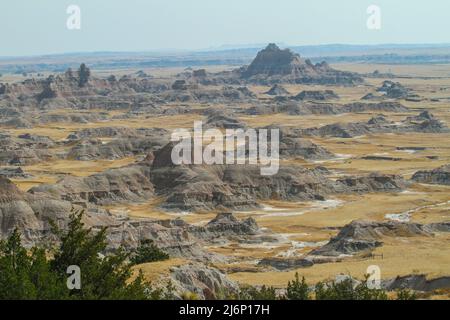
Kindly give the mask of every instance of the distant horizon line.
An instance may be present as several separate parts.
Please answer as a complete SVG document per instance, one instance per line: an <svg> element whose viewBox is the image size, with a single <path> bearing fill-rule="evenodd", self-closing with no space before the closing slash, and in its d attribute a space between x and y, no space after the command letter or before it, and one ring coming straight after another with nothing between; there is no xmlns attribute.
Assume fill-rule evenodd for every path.
<svg viewBox="0 0 450 320"><path fill-rule="evenodd" d="M248 44L223 45L205 48L193 49L167 48L140 50L105 50L83 51L71 51L47 53L20 55L0 55L0 60L15 59L37 58L41 58L59 56L103 54L172 54L193 53L191 54L206 52L220 52L238 50L247 50L263 48L270 43L274 43L283 48L308 48L331 47L336 46L336 47L373 48L384 48L388 49L401 48L426 48L431 47L436 48L443 47L441 48L450 47L450 42L430 43L386 43L372 44L336 43L314 44L294 45L286 44L282 42L268 42L264 44L260 43Z"/></svg>

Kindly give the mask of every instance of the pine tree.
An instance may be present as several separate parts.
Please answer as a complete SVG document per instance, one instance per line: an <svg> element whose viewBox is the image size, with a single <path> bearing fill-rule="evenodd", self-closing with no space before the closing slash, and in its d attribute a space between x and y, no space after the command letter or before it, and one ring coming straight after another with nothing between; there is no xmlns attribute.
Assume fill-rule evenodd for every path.
<svg viewBox="0 0 450 320"><path fill-rule="evenodd" d="M88 82L90 75L90 70L83 62L80 66L78 71L79 81L78 83L79 87L84 87L87 82Z"/></svg>
<svg viewBox="0 0 450 320"><path fill-rule="evenodd" d="M6 241L0 241L0 299L141 299L156 299L161 297L156 290L152 291L141 272L132 280L132 272L131 265L127 262L130 255L122 249L102 257L101 253L106 253L106 228L97 232L84 228L82 221L83 212L74 213L70 214L70 220L67 230L60 230L53 225L53 230L58 240L56 248L49 251L35 247L28 250L21 244L20 234L16 229ZM67 278L66 270L71 265L76 265L80 267L81 275L81 289L69 290L66 284Z"/></svg>
<svg viewBox="0 0 450 320"><path fill-rule="evenodd" d="M169 259L169 255L162 251L154 244L152 240L148 239L144 239L136 250L134 254L130 260L133 265L145 263L150 262L161 261Z"/></svg>
<svg viewBox="0 0 450 320"><path fill-rule="evenodd" d="M286 295L287 299L292 300L308 300L310 299L309 294L309 289L304 277L303 276L301 281L300 282L298 273L295 273L295 279L291 282L289 281L287 286Z"/></svg>

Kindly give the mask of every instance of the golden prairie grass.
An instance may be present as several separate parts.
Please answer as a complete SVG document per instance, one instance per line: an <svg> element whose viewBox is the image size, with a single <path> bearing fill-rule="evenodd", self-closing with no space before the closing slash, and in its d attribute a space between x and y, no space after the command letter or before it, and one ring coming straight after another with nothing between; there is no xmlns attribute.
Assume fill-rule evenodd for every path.
<svg viewBox="0 0 450 320"><path fill-rule="evenodd" d="M135 159L133 156L115 160L96 160L90 161L68 160L55 160L21 167L27 172L40 174L44 173L50 175L66 175L66 174L83 177L104 171L108 169L122 167L134 163Z"/></svg>
<svg viewBox="0 0 450 320"><path fill-rule="evenodd" d="M156 281L162 277L170 275L170 268L179 266L187 263L188 261L186 259L178 258L172 258L168 260L146 263L137 265L132 268L134 278L138 273L140 269L143 273L145 280L151 282Z"/></svg>
<svg viewBox="0 0 450 320"><path fill-rule="evenodd" d="M383 254L383 259L379 258L366 260L358 259L351 259L341 262L320 264L316 264L311 267L283 272L279 271L256 272L240 272L229 274L230 278L241 283L256 285L260 285L264 284L279 287L285 287L288 281L293 280L295 272L298 272L300 276L305 276L306 280L309 284L314 284L320 281L329 280L333 280L337 274L348 274L361 279L367 271L367 267L371 265L378 265L381 270L381 276L383 279L395 277L399 275L420 274L426 274L428 278L434 278L442 276L447 276L450 272L450 246L443 245L450 240L449 235L440 235L435 237L422 237L387 239L383 239L384 245L378 248L373 252L377 255Z"/></svg>
<svg viewBox="0 0 450 320"><path fill-rule="evenodd" d="M297 215L278 216L262 210L234 213L239 218L254 217L259 225L275 233L289 235L289 240L313 242L326 241L336 234L339 228L354 220L361 219L380 221L385 220L385 214L400 213L419 208L411 214L411 221L421 223L450 221L450 209L448 205L432 206L450 200L450 187L414 184L405 193L382 193L336 196L342 203L338 206L320 210L308 210L309 203L266 201L265 205L289 211L300 211ZM322 165L334 171L335 175L367 173L373 171L400 174L408 179L416 170L431 169L450 162L450 134L405 133L401 134L378 134L348 139L311 137L311 140L338 155L350 155L349 159L309 162L302 160L282 161L312 167ZM374 252L384 254L384 259L369 260L353 259L338 263L318 264L312 267L297 270L310 283L333 278L339 273L348 273L361 278L370 264L380 265L383 278L414 273L424 273L431 277L449 274L450 252L449 237L444 235L433 237L382 239L385 244ZM393 78L426 99L440 98L439 103L426 100L420 102L400 101L411 110L404 113L385 113L391 121L402 121L406 116L415 115L424 110L428 110L449 125L450 119L450 65L405 66L398 65L341 64L335 68L365 73L377 70L409 76L436 77L447 77L426 79L410 78ZM270 247L243 246L235 242L220 246L208 246L208 250L234 257L238 261L234 264L217 266L226 270L236 267L251 269L255 272L241 272L230 274L231 278L243 283L272 285L283 287L293 278L295 270L287 272L263 271L249 260L271 257L289 249L291 245L289 241ZM181 128L192 129L194 121L204 119L200 114L153 117L138 117L127 119L102 121L85 124L52 123L29 129L5 129L13 135L30 133L48 136L56 140L63 140L72 132L85 128L120 126L135 128L163 127L168 129ZM25 171L33 174L33 178L12 180L23 190L42 183L53 183L63 175L86 176L111 168L127 165L134 162L134 157L114 161L102 160L91 161L57 160L22 167ZM334 115L291 115L283 114L252 116L243 115L238 118L253 127L277 124L300 128L319 126L340 122L366 121L378 113L374 112ZM175 214L164 211L159 207L163 198L154 198L145 203L113 206L106 208L120 212L125 212L132 218L170 219L179 216L189 223L204 224L216 215L216 211L205 213ZM341 98L338 103L359 101L361 97L376 88L364 85L353 87L283 85L293 96L304 90L318 90L333 89ZM171 259L166 261L144 264L134 268L142 268L147 279L152 280L169 273L170 268L188 262L183 259ZM165 78L182 71L182 68L144 69L144 71L158 77ZM369 155L401 158L397 161L365 160L360 158ZM264 94L271 86L248 86L261 98L269 98ZM400 147L426 147L426 150L411 153L396 150ZM384 79L367 78L366 84L379 87ZM122 114L127 110L106 111L110 117ZM296 250L300 254L306 254L311 248ZM52 113L65 113L71 110L57 110ZM58 147L52 151L65 151L65 147ZM190 106L198 109L206 107L194 104ZM102 71L102 76L116 71ZM103 110L90 110L94 112L106 112ZM220 66L212 71L227 67ZM248 107L245 103L238 107ZM230 107L222 104L223 109ZM131 73L127 70L119 73Z"/></svg>
<svg viewBox="0 0 450 320"><path fill-rule="evenodd" d="M129 119L122 119L118 120L114 119L109 120L79 124L59 123L54 123L37 126L33 128L19 129L7 129L11 134L17 136L22 134L29 133L47 136L56 140L61 140L66 138L70 134L76 131L87 128L112 127L147 128L164 128L168 129L183 128L192 128L194 121L203 119L201 115L193 114L181 115L165 116L144 118L142 117L137 117Z"/></svg>

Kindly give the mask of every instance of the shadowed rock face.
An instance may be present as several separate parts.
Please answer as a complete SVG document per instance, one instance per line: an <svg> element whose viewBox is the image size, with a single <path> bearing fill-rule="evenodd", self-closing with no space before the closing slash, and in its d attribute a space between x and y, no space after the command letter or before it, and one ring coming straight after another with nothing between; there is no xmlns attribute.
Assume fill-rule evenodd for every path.
<svg viewBox="0 0 450 320"><path fill-rule="evenodd" d="M265 49L260 51L252 62L243 73L242 76L246 78L256 75L264 74L269 76L276 75L289 75L297 71L298 68L305 63L300 57L301 56L295 54L288 49L281 50L274 44L269 44Z"/></svg>
<svg viewBox="0 0 450 320"><path fill-rule="evenodd" d="M27 244L38 240L51 229L47 220L51 219L60 225L65 221L70 213L72 206L70 202L54 199L47 196L37 196L25 193L18 189L10 180L0 176L0 238L5 238L11 234L16 227L22 232L24 243Z"/></svg>
<svg viewBox="0 0 450 320"><path fill-rule="evenodd" d="M186 225L186 230L195 237L203 241L215 241L213 242L221 241L232 238L233 239L238 239L243 241L247 239L252 239L257 242L256 236L261 234L261 230L253 218L248 218L243 220L239 220L231 213L219 213L216 217L204 226Z"/></svg>
<svg viewBox="0 0 450 320"><path fill-rule="evenodd" d="M281 168L278 174L269 177L261 176L259 166L249 165L183 165L177 166L173 165L170 155L174 144L172 143L155 153L152 171L152 179L157 193L167 195L167 199L163 205L166 209L181 210L210 210L214 208L251 208L258 207L257 199L268 199L272 198L285 199L310 199L323 198L323 196L312 186L324 177L320 173L299 167L295 168Z"/></svg>
<svg viewBox="0 0 450 320"><path fill-rule="evenodd" d="M431 114L427 113L425 114L421 113L420 115L413 117L408 117L404 120L400 122L393 122L389 121L383 116L377 116L372 118L367 122L341 123L336 123L323 126L319 128L310 128L302 131L303 135L323 136L327 136L344 138L348 138L365 135L372 133L393 133L412 132L435 133L449 132L447 126L442 122L434 118Z"/></svg>
<svg viewBox="0 0 450 320"><path fill-rule="evenodd" d="M364 251L369 251L382 245L382 237L402 237L425 236L433 236L433 232L449 232L448 223L433 224L425 225L414 223L409 223L393 221L387 222L361 221L354 221L344 226L337 236L333 237L328 243L320 248L312 250L310 255L329 256L352 255Z"/></svg>
<svg viewBox="0 0 450 320"><path fill-rule="evenodd" d="M4 85L6 94L0 95L0 113L8 112L0 120L0 124L7 126L22 127L29 127L50 122L89 122L101 120L105 120L106 114L102 112L84 112L67 114L51 113L47 111L64 108L81 111L92 109L116 110L125 109L131 112L145 111L146 113L159 114L185 112L179 108L168 108L161 105L167 102L165 91L170 91L176 96L186 95L185 90L170 90L170 80L155 80L148 76L144 77L140 75L123 76L118 81L114 76L107 79L91 77L81 88L78 84L78 79L69 72L51 77L45 79L28 79L21 82ZM193 87L189 85L187 89Z"/></svg>
<svg viewBox="0 0 450 320"><path fill-rule="evenodd" d="M206 120L205 126L206 128L229 129L245 129L247 125L238 119L231 113L212 110L214 111L210 112Z"/></svg>
<svg viewBox="0 0 450 320"><path fill-rule="evenodd" d="M212 260L219 258L202 250L198 242L200 238L210 238L219 236L246 235L259 231L259 229L254 221L246 220L242 222L234 220L228 223L221 218L205 227L198 227L189 225L185 223L180 223L175 220L159 221L147 219L134 220L112 216L107 211L90 205L86 210L83 220L86 226L98 230L102 227L107 227L107 251L118 249L121 245L127 249L136 248L142 239L152 239L162 249L173 256ZM22 233L22 239L25 245L29 246L45 241L55 241L51 234L49 221L53 220L60 228L66 228L73 207L77 210L82 209L71 202L52 197L48 193L42 192L25 193L21 191L9 180L0 176L0 238L5 238L11 234L16 227Z"/></svg>
<svg viewBox="0 0 450 320"><path fill-rule="evenodd" d="M283 100L274 105L273 103L260 106L256 106L249 108L246 112L253 115L285 113L292 115L309 115L313 114L328 115L334 115L347 113L368 112L408 112L409 110L401 104L397 102L359 103L361 102L344 104L321 102L298 102L294 100L285 99L282 96Z"/></svg>
<svg viewBox="0 0 450 320"><path fill-rule="evenodd" d="M171 150L175 144L171 143L156 152L152 167L151 178L157 194L164 195L166 199L162 206L168 210L205 211L219 208L224 210L231 209L239 210L259 207L258 201L271 199L292 201L313 200L324 200L327 195L339 193L393 192L403 190L407 184L401 177L393 175L373 174L368 176L343 178L335 181L326 177L326 173L318 169L308 169L294 165L282 165L277 174L270 176L261 176L259 165L174 165L171 160Z"/></svg>
<svg viewBox="0 0 450 320"><path fill-rule="evenodd" d="M153 186L150 180L150 166L145 165L137 165L107 170L101 173L82 178L69 176L62 179L55 184L44 184L30 189L30 193L44 193L59 197L61 199L81 204L85 206L90 203L107 205L108 204L134 201L135 202L144 201L150 199L154 193Z"/></svg>
<svg viewBox="0 0 450 320"><path fill-rule="evenodd" d="M275 85L271 87L271 89L266 92L265 93L265 94L274 96L278 96L289 95L289 93L285 88L278 84L275 84Z"/></svg>
<svg viewBox="0 0 450 320"><path fill-rule="evenodd" d="M386 97L391 98L401 99L402 98L407 98L410 94L411 90L405 87L399 83L388 80L384 81L381 87L376 90L380 92L384 93Z"/></svg>
<svg viewBox="0 0 450 320"><path fill-rule="evenodd" d="M212 220L206 225L206 229L210 232L230 233L237 234L255 234L258 232L259 228L256 222L253 218L248 218L244 221L240 221L235 218L232 213L220 213Z"/></svg>
<svg viewBox="0 0 450 320"><path fill-rule="evenodd" d="M241 78L249 81L263 83L267 84L281 82L304 83L333 84L351 85L357 83L362 82L362 78L353 73L338 71L331 68L328 64L324 62L316 64L312 64L309 60L304 60L298 55L287 49L282 50L274 44L269 44L266 48L260 51L250 65L241 72Z"/></svg>
<svg viewBox="0 0 450 320"><path fill-rule="evenodd" d="M171 281L174 286L176 291L180 293L187 292L192 292L197 294L200 299L215 299L220 298L220 294L225 290L231 293L238 291L238 285L234 282L230 280L216 268L208 267L202 264L197 263L180 266L172 269L171 277Z"/></svg>
<svg viewBox="0 0 450 320"><path fill-rule="evenodd" d="M246 237L258 234L260 230L255 221L251 218L240 221L230 214L220 214L208 224L202 227L190 225L179 219L171 220L162 220L144 219L134 220L122 217L117 217L110 214L106 210L90 205L86 209L83 221L87 227L92 227L94 231L98 230L103 227L107 227L107 252L123 247L127 249L135 249L143 239L152 239L157 246L172 256L179 257L184 257L201 261L223 261L223 257L209 253L201 248L201 241L216 239L220 237L224 239L231 237ZM53 197L44 192L23 193L11 181L0 176L0 239L5 238L11 234L16 227L21 232L24 244L28 246L35 245L43 241L54 241L55 239L51 234L49 221L53 220L60 228L66 228L69 221L69 217L73 208L79 211L80 207L70 202Z"/></svg>
<svg viewBox="0 0 450 320"><path fill-rule="evenodd" d="M315 91L303 91L296 95L293 99L302 101L307 100L312 100L321 101L326 100L339 99L339 97L334 91L330 90L317 90Z"/></svg>
<svg viewBox="0 0 450 320"><path fill-rule="evenodd" d="M320 160L329 159L334 157L334 155L323 147L320 146L306 139L291 137L287 137L283 136L280 140L280 150L279 150L281 158L302 158L306 160Z"/></svg>
<svg viewBox="0 0 450 320"><path fill-rule="evenodd" d="M406 276L399 276L390 280L382 281L382 286L385 290L392 291L400 289L411 289L411 290L427 292L432 291L439 289L446 289L450 288L450 277L441 277L433 279L427 279L426 275L410 275Z"/></svg>
<svg viewBox="0 0 450 320"><path fill-rule="evenodd" d="M279 258L273 257L275 258L264 258L258 262L259 267L260 266L269 266L275 268L273 269L282 270L295 269L300 268L309 267L313 265L315 263L311 261L311 260L303 258L289 258L287 259L283 258Z"/></svg>
<svg viewBox="0 0 450 320"><path fill-rule="evenodd" d="M357 193L381 191L400 191L404 186L401 179L394 176L382 175L372 175L365 177L351 177L334 181L326 177L326 172L293 165L282 166L277 174L270 176L261 176L259 166L251 165L173 165L170 154L175 143L170 143L154 153L154 159L130 166L110 170L87 177L66 177L54 184L37 186L31 189L29 193L44 193L58 199L72 202L85 207L92 205L109 205L118 203L147 201L157 194L165 197L161 207L171 210L210 210L219 208L226 209L246 209L258 207L258 200L323 200L328 195L338 193ZM288 132L281 135L282 156L300 156L314 158L328 156L328 152L309 142L298 138Z"/></svg>
<svg viewBox="0 0 450 320"><path fill-rule="evenodd" d="M360 99L363 100L381 100L382 97L374 95L373 93L369 93L365 95Z"/></svg>
<svg viewBox="0 0 450 320"><path fill-rule="evenodd" d="M365 176L352 176L340 178L336 180L339 186L338 192L349 193L359 193L382 192L398 192L406 189L410 184L400 176L396 175L383 174L375 172Z"/></svg>
<svg viewBox="0 0 450 320"><path fill-rule="evenodd" d="M282 167L275 176L261 176L259 167L248 165L217 165L209 166L205 165L175 166L161 158L165 154L170 156L170 151L163 148L161 153L157 152L153 163L152 178L157 193L168 196L162 206L170 210L197 210L202 211L216 209L246 209L258 207L258 199L310 200L324 198L325 192L333 188L333 184L320 173L313 170L309 170L299 167Z"/></svg>
<svg viewBox="0 0 450 320"><path fill-rule="evenodd" d="M5 168L0 168L0 176L2 176L6 178L27 178L32 176L26 173L19 167L7 167Z"/></svg>
<svg viewBox="0 0 450 320"><path fill-rule="evenodd" d="M366 254L383 245L383 239L388 238L431 237L438 233L450 232L450 223L446 222L426 224L410 223L394 221L387 222L361 221L357 220L345 225L336 236L332 238L329 242L319 248L313 250L304 257L292 258L283 258L275 257L262 259L259 263L260 266L270 266L279 270L300 268L312 266L313 264L343 261L348 256L362 253ZM424 285L424 289L429 285Z"/></svg>
<svg viewBox="0 0 450 320"><path fill-rule="evenodd" d="M412 177L412 180L420 183L435 184L450 185L450 165L445 165L438 168L428 171L419 171L415 173Z"/></svg>
<svg viewBox="0 0 450 320"><path fill-rule="evenodd" d="M54 146L54 142L47 137L31 135L23 135L16 137L0 134L0 165L27 165L36 163L42 160L48 160L56 158L54 154L47 149Z"/></svg>
<svg viewBox="0 0 450 320"><path fill-rule="evenodd" d="M288 127L282 127L275 125L269 125L260 129L265 129L269 130L274 129L279 129L279 154L282 159L291 158L302 158L306 160L321 160L333 158L335 155L323 147L322 147L302 137L303 136L300 130L293 129ZM270 147L271 138L270 134L268 139L269 145L268 149Z"/></svg>
<svg viewBox="0 0 450 320"><path fill-rule="evenodd" d="M96 128L86 128L75 132L71 134L66 138L69 140L77 140L85 138L118 138L135 137L151 135L166 135L169 133L166 129L154 128L133 129L126 127L98 127Z"/></svg>
<svg viewBox="0 0 450 320"><path fill-rule="evenodd" d="M131 156L148 154L162 147L168 142L168 138L159 137L153 141L149 138L121 139L112 141L104 145L101 140L91 139L83 141L72 148L67 155L68 159L82 160L85 161L99 159L118 159Z"/></svg>

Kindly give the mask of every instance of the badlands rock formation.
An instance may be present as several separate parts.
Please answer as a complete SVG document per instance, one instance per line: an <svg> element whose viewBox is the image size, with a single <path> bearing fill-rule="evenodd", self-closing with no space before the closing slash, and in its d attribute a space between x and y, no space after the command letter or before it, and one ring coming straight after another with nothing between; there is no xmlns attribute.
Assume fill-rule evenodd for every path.
<svg viewBox="0 0 450 320"><path fill-rule="evenodd" d="M441 133L448 132L448 128L445 124L427 112L426 116L422 113L414 117L408 117L400 122L388 121L383 115L379 115L370 119L368 122L342 123L329 124L319 128L310 128L302 131L303 135L322 136L327 136L345 138L350 138L365 135L372 133L392 133L411 132L434 133Z"/></svg>
<svg viewBox="0 0 450 320"><path fill-rule="evenodd" d="M419 171L414 174L412 178L413 181L421 183L434 184L450 185L450 165L445 165L438 168L429 171L423 170L425 171Z"/></svg>
<svg viewBox="0 0 450 320"><path fill-rule="evenodd" d="M44 193L56 196L61 199L85 206L91 203L104 205L108 204L126 202L137 202L144 201L150 198L154 195L154 188L150 178L150 167L144 163L115 169L111 169L85 178L68 176L60 180L54 184L45 184L31 188L30 193Z"/></svg>
<svg viewBox="0 0 450 320"><path fill-rule="evenodd" d="M335 115L348 113L367 112L408 112L409 110L401 104L397 102L388 102L366 103L359 102L344 104L321 102L303 102L301 103L294 100L286 100L284 99L274 104L264 104L252 107L247 110L247 114L258 115L268 114L285 113L291 115L309 115L313 114L324 115Z"/></svg>
<svg viewBox="0 0 450 320"><path fill-rule="evenodd" d="M279 84L276 84L272 86L265 94L273 96L280 96L289 95L289 93L284 87Z"/></svg>
<svg viewBox="0 0 450 320"><path fill-rule="evenodd" d="M172 164L170 156L174 144L171 143L155 153L151 174L156 193L167 197L162 206L169 210L198 210L203 211L218 208L239 210L259 207L258 200L285 200L290 201L313 200L324 200L327 195L339 193L356 193L401 191L408 185L400 176L375 174L358 177L346 177L335 180L328 179L321 169L307 169L300 166L293 166L282 165L277 174L270 176L261 176L259 167L254 165L182 165L176 166Z"/></svg>
<svg viewBox="0 0 450 320"><path fill-rule="evenodd" d="M322 84L353 85L362 82L362 78L354 73L339 71L332 68L325 62L314 64L309 60L302 59L299 55L294 53L288 49L281 50L276 44L269 44L266 48L260 51L250 65L241 71L241 77L247 81L264 84L268 84L284 82L294 83L311 84L311 83Z"/></svg>
<svg viewBox="0 0 450 320"><path fill-rule="evenodd" d="M276 125L272 125L262 128L268 130L275 129L279 129L279 154L282 159L295 158L302 158L306 160L320 160L329 159L336 156L324 148L304 138L300 130L296 130L292 128L286 127L281 127ZM269 145L272 140L268 139Z"/></svg>
<svg viewBox="0 0 450 320"><path fill-rule="evenodd" d="M449 223L440 221L426 224L378 221L355 221L345 226L327 243L315 242L292 255L289 250L270 256L265 246L282 250L292 241L283 232L293 232L302 240L304 229L318 231L319 238L333 233L339 221L349 222L346 217L337 216L332 228L307 225L311 208L325 206L324 200L343 201L365 194L402 201L416 193L395 194L409 188L438 189L446 186L419 186L410 182L450 185L449 166L417 171L409 182L404 179L416 165L406 168L401 166L406 158L372 153L345 159L329 150L347 150L353 142L350 138L376 133L371 148L386 147L377 138L386 134L391 138L408 139L408 132L432 134L437 139L448 134L445 111L440 104L431 105L434 114L422 109L428 106L405 102L411 109L399 101L417 98L410 89L397 82L385 81L379 87L363 81L361 75L332 69L327 63L313 63L288 50L283 50L272 44L259 53L249 66L217 72L189 68L176 75L149 75L147 69L122 76L92 74L80 87L80 76L74 71L0 85L0 238L6 238L16 227L21 231L25 245L46 244L52 241L49 220L65 227L72 211L85 210L84 223L95 231L107 226L108 252L122 247L132 251L145 239L150 239L170 256L188 259L190 264L172 268L170 277L179 291L194 291L202 298L218 298L222 287L233 292L237 285L228 280L220 270L207 266L205 262L235 263L234 270L244 269L239 262L250 263L252 271L269 269L286 270L312 266L316 263L343 261L353 255L362 256L383 245L383 241L415 237L427 239L450 230ZM195 120L203 120L204 129L280 129L280 169L274 176L261 176L260 167L253 165L173 165L170 154L175 144L169 141L173 127L190 127ZM396 166L385 170L399 174L374 173L359 175L361 168L351 166L360 159L379 160L396 160ZM392 150L426 150L427 161L446 159L445 148L401 140ZM269 207L285 200L294 212L299 207L298 217L286 216L286 226L275 219L284 219L284 211L267 213ZM400 278L387 286L395 288L411 282L418 288L436 288L435 284L421 278L405 279ZM86 164L78 161L94 161L99 172L89 176L76 172ZM132 218L133 209L142 206L159 218ZM262 215L264 221L276 221L274 228L287 229L279 234L258 226ZM50 172L54 162L72 168L66 173ZM213 212L218 216L200 221L198 214ZM364 76L385 80L389 75L374 74ZM240 219L241 210L252 210L244 215L254 217ZM182 218L160 219L164 214ZM249 256L243 257L242 252L250 247ZM349 100L356 91L357 100ZM415 160L412 152L406 160Z"/></svg>
<svg viewBox="0 0 450 320"><path fill-rule="evenodd" d="M51 152L48 149L54 146L54 142L47 137L26 135L17 137L12 136L8 134L0 134L0 165L27 165L56 158L56 156Z"/></svg>
<svg viewBox="0 0 450 320"><path fill-rule="evenodd" d="M327 244L320 248L313 250L309 255L328 256L352 255L364 251L369 251L382 245L382 239L385 237L413 237L417 236L432 237L434 232L449 232L448 223L424 225L413 223L409 223L393 221L387 222L359 221L354 221L342 228L337 236L331 239Z"/></svg>
<svg viewBox="0 0 450 320"><path fill-rule="evenodd" d="M228 279L225 275L215 268L209 267L199 263L192 263L190 264L172 268L171 273L171 281L175 288L175 291L180 292L191 292L196 294L201 299L220 299L226 290L226 293L237 293L239 289L238 284Z"/></svg>
<svg viewBox="0 0 450 320"><path fill-rule="evenodd" d="M310 90L306 91L303 91L293 97L293 99L301 101L308 100L315 101L332 100L339 99L339 97L334 91L330 90Z"/></svg>
<svg viewBox="0 0 450 320"><path fill-rule="evenodd" d="M103 227L107 227L108 250L114 250L121 246L130 249L136 248L142 239L151 239L164 251L175 257L183 257L201 261L205 259L213 261L221 261L225 258L207 252L201 248L202 241L223 237L251 237L261 231L253 219L240 221L228 214L219 215L204 227L190 225L179 219L171 220L164 220L144 219L136 220L112 215L106 210L92 205L85 209L84 223L89 227L98 230ZM50 221L54 221L58 225L64 229L67 225L70 213L82 208L74 203L61 199L57 196L52 197L50 193L34 191L27 193L22 192L9 180L0 176L0 230L1 238L6 238L16 227L21 232L24 243L29 246L52 241Z"/></svg>

